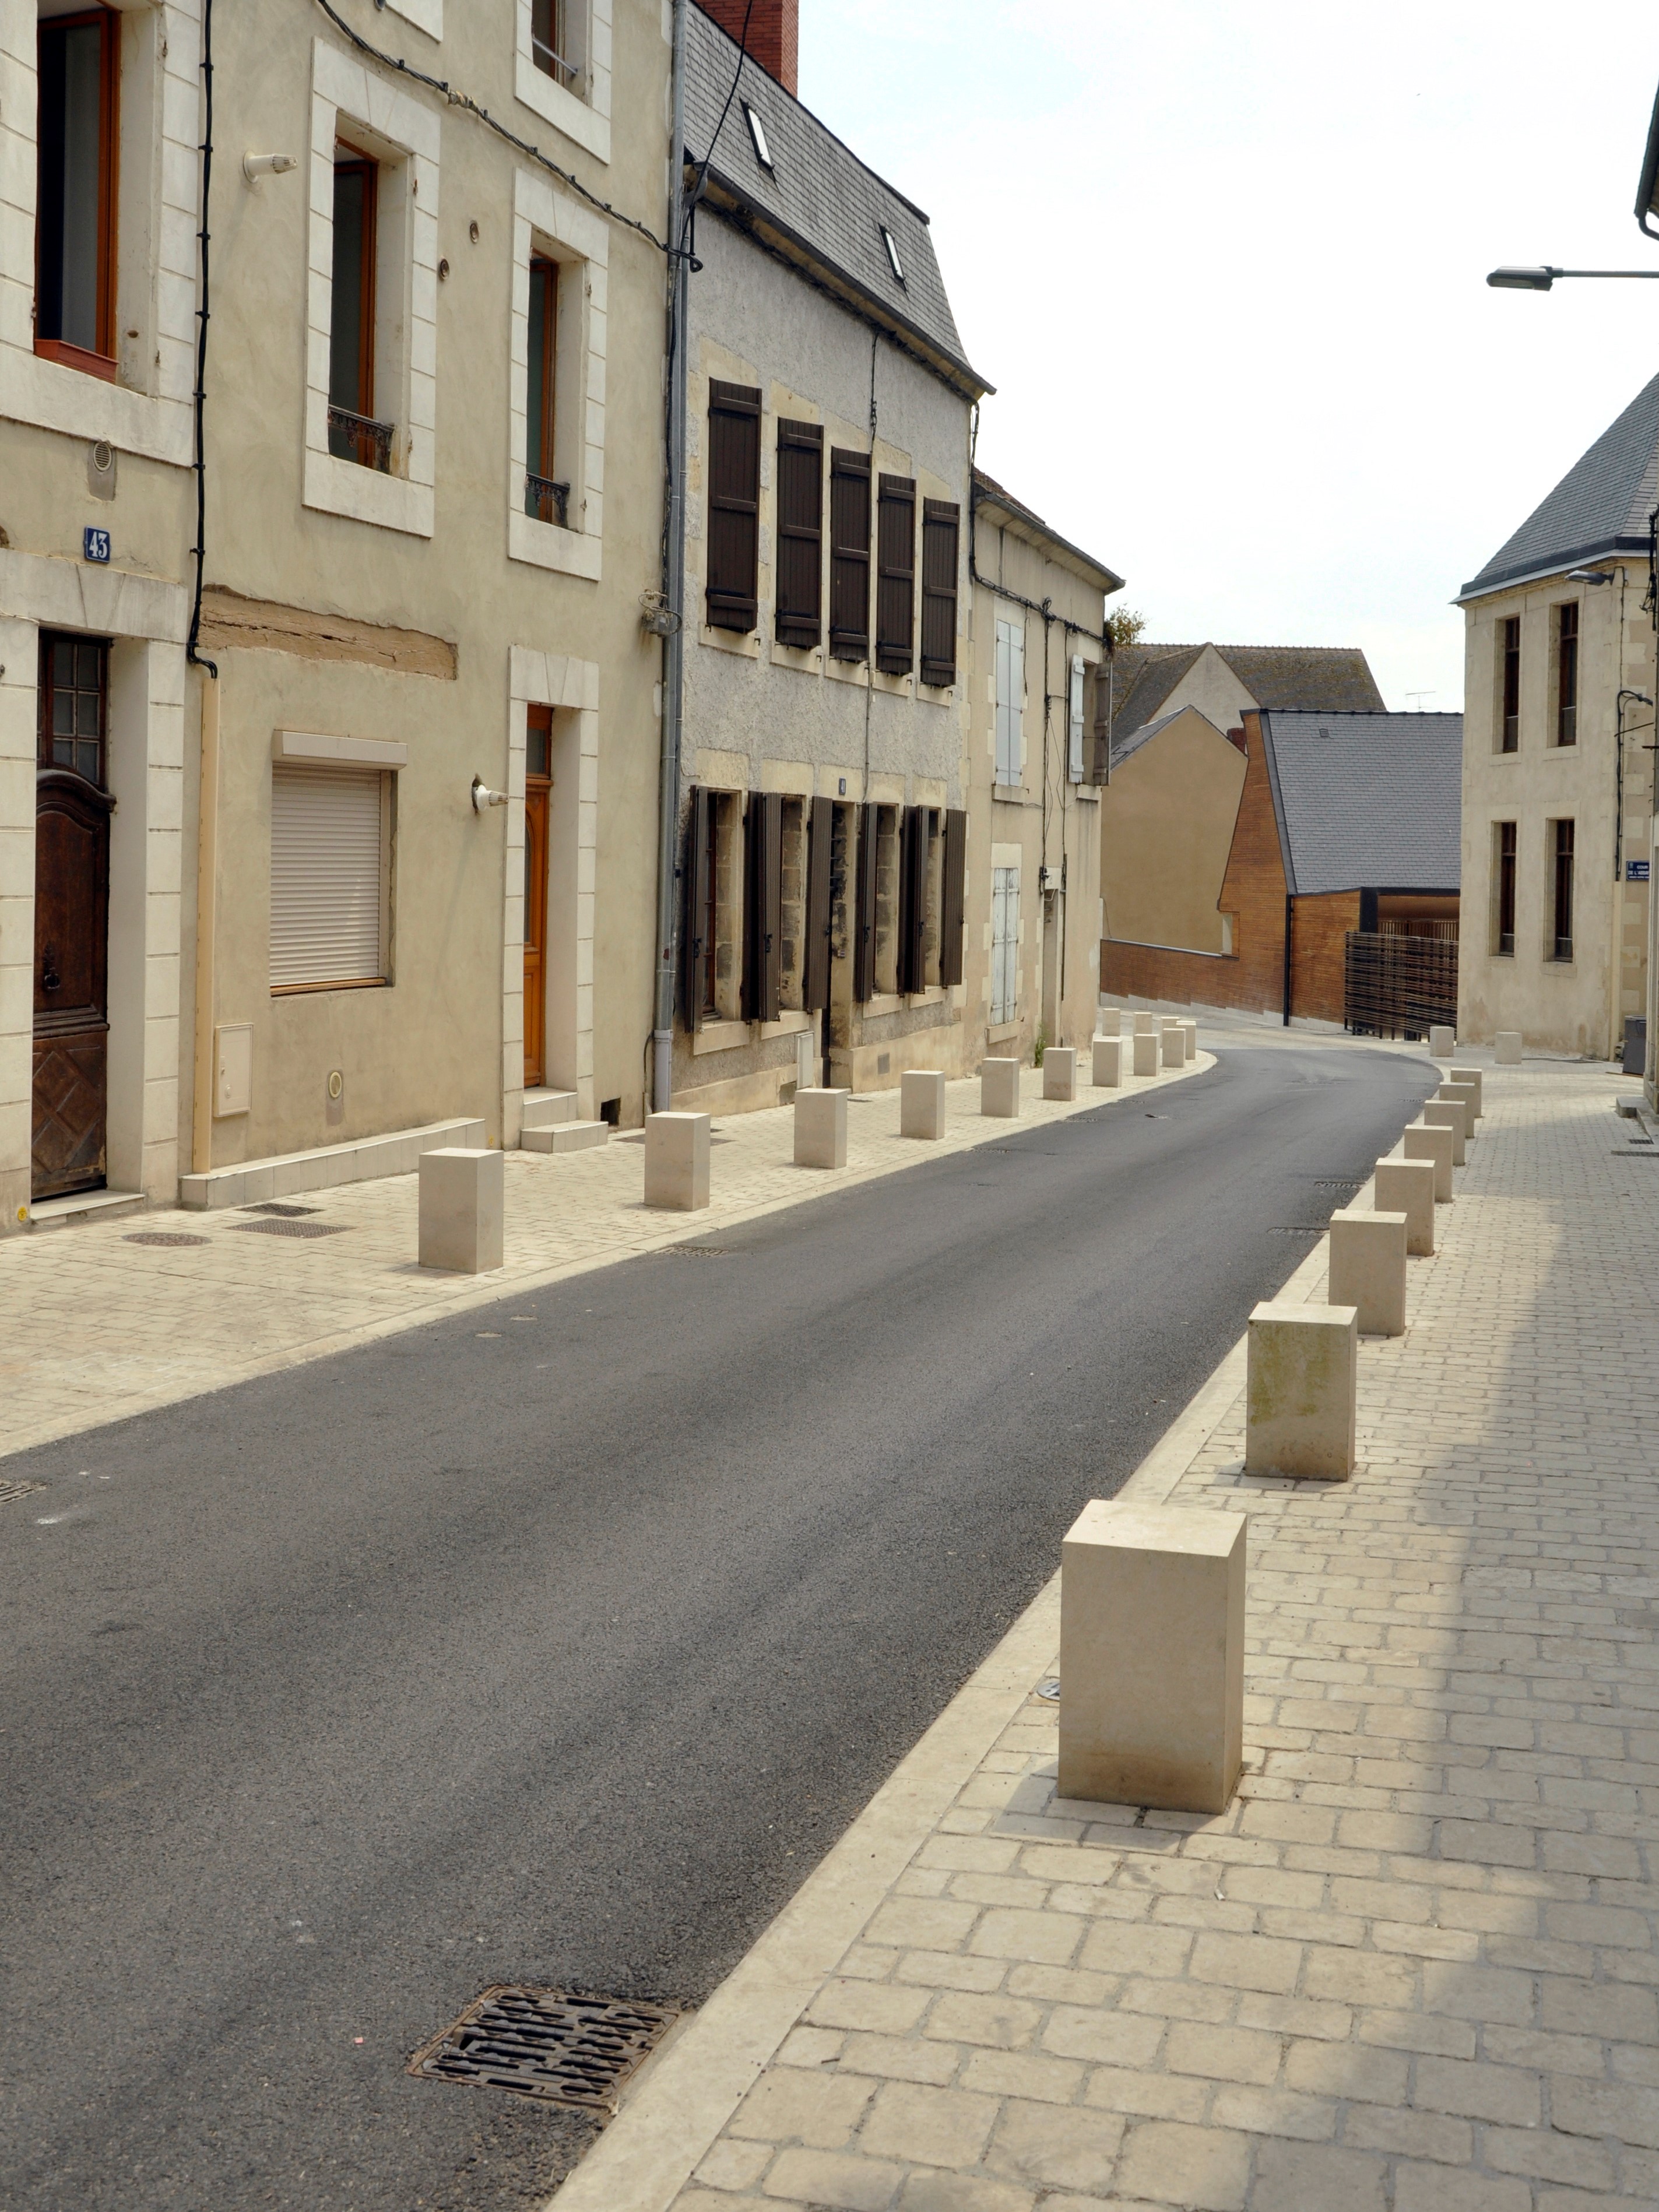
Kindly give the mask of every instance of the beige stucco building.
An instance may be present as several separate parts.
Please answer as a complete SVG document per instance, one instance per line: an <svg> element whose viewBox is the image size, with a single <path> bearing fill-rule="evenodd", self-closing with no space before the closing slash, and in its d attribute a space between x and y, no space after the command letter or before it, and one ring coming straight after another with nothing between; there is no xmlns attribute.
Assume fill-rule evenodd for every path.
<svg viewBox="0 0 1659 2212"><path fill-rule="evenodd" d="M211 118L204 100L199 0L64 14L51 0L0 0L0 1187L8 1226L95 1189L210 1205L270 1194L248 1163L325 1150L318 1182L385 1169L367 1140L437 1123L515 1143L527 1091L568 1093L568 1114L637 1121L651 1019L659 655L640 606L660 577L665 198L671 18L654 0L579 0L477 11L453 0L389 0L355 47L318 11L262 4L216 11ZM200 157L211 138L199 658L191 665ZM515 148L459 94L542 152Z"/></svg>
<svg viewBox="0 0 1659 2212"><path fill-rule="evenodd" d="M1520 1030L1528 1048L1599 1058L1622 1054L1626 1023L1647 1009L1653 849L1654 631L1642 605L1648 584L1648 521L1659 477L1659 379L1654 379L1459 596L1468 622L1459 1030L1472 1042L1489 1042L1498 1030Z"/></svg>
<svg viewBox="0 0 1659 2212"><path fill-rule="evenodd" d="M1176 948L1218 955L1231 951L1231 928L1218 904L1245 778L1246 757L1241 726L1231 738L1197 706L1187 703L1161 714L1115 746L1110 784L1102 807L1105 937L1147 946Z"/></svg>
<svg viewBox="0 0 1659 2212"><path fill-rule="evenodd" d="M969 872L966 911L970 989L966 1013L972 1064L984 1054L1030 1059L1040 1043L1087 1048L1095 1029L1103 913L1099 816L1109 694L1104 602L1123 580L1103 562L1078 550L981 471L973 483Z"/></svg>

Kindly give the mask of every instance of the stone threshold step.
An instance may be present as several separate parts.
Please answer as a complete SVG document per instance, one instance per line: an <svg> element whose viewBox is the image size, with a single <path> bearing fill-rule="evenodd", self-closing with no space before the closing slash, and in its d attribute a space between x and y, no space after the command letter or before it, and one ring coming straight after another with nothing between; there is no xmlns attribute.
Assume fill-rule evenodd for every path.
<svg viewBox="0 0 1659 2212"><path fill-rule="evenodd" d="M541 1130L576 1120L577 1100L574 1092L543 1088L526 1090L523 1096L521 1128Z"/></svg>
<svg viewBox="0 0 1659 2212"><path fill-rule="evenodd" d="M420 1153L445 1147L483 1148L485 1126L481 1119L465 1118L387 1133L349 1143L247 1162L179 1177L179 1204L191 1210L215 1210L266 1201L361 1181L416 1173Z"/></svg>
<svg viewBox="0 0 1659 2212"><path fill-rule="evenodd" d="M521 1131L520 1146L523 1150L543 1153L563 1154L603 1146L609 1140L610 1125L604 1121L566 1121L549 1127L526 1127Z"/></svg>
<svg viewBox="0 0 1659 2212"><path fill-rule="evenodd" d="M113 1218L145 1210L149 1201L143 1193L105 1189L31 1201L27 1225L33 1231L71 1225L94 1218Z"/></svg>

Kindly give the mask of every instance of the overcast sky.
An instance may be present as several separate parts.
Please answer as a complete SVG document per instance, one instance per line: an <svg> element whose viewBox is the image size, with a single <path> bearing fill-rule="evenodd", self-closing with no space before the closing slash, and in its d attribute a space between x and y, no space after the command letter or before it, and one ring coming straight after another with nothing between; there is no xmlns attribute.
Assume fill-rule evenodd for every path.
<svg viewBox="0 0 1659 2212"><path fill-rule="evenodd" d="M1364 646L1389 705L1462 706L1462 617L1447 603L1659 367L1659 283L1560 284L1547 296L1492 292L1482 279L1499 262L1656 269L1659 259L1630 212L1659 70L1659 13L1632 0L1567 9L1557 0L1395 0L1389 9L1300 0L801 0L800 94L807 105L928 214L968 356L998 390L982 409L981 463L1066 534L1118 570L1154 639Z"/></svg>

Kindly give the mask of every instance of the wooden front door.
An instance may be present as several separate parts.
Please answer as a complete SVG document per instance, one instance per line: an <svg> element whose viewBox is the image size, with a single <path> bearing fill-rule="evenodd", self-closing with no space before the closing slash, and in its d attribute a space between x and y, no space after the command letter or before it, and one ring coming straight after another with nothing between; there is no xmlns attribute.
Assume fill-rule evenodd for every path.
<svg viewBox="0 0 1659 2212"><path fill-rule="evenodd" d="M107 963L110 817L114 803L106 790L107 648L101 641L43 634L37 781L32 1168L32 1192L37 1199L101 1188L106 1180Z"/></svg>
<svg viewBox="0 0 1659 2212"><path fill-rule="evenodd" d="M545 963L548 896L548 851L551 775L551 709L532 706L527 732L525 817L524 1012L525 1085L528 1089L545 1081Z"/></svg>

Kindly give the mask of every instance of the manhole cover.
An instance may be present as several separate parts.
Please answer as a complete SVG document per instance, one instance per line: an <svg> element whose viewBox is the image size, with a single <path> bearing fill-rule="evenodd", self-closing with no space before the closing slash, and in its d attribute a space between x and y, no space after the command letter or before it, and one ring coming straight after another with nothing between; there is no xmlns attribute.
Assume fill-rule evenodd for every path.
<svg viewBox="0 0 1659 2212"><path fill-rule="evenodd" d="M406 2070L416 2076L475 2083L557 2103L615 2112L620 2089L678 2016L676 2008L636 2001L498 1984L485 1991L456 2021L415 2054Z"/></svg>
<svg viewBox="0 0 1659 2212"><path fill-rule="evenodd" d="M35 1493L46 1486L43 1482L34 1480L20 1480L0 1482L0 1503L8 1502Z"/></svg>
<svg viewBox="0 0 1659 2212"><path fill-rule="evenodd" d="M1059 1678L1049 1678L1039 1683L1035 1692L1036 1696L1047 1701L1058 1703L1060 1696L1060 1682Z"/></svg>
<svg viewBox="0 0 1659 2212"><path fill-rule="evenodd" d="M232 1224L232 1228L239 1231L297 1238L318 1238L344 1232L348 1225L288 1218L264 1218L255 1221L240 1221Z"/></svg>
<svg viewBox="0 0 1659 2212"><path fill-rule="evenodd" d="M258 1202L239 1210L246 1212L284 1218L293 1218L314 1214L319 1211L318 1207L279 1201Z"/></svg>
<svg viewBox="0 0 1659 2212"><path fill-rule="evenodd" d="M185 1232L146 1231L127 1234L123 1240L137 1245L155 1248L183 1248L204 1246L211 1241L205 1236Z"/></svg>

